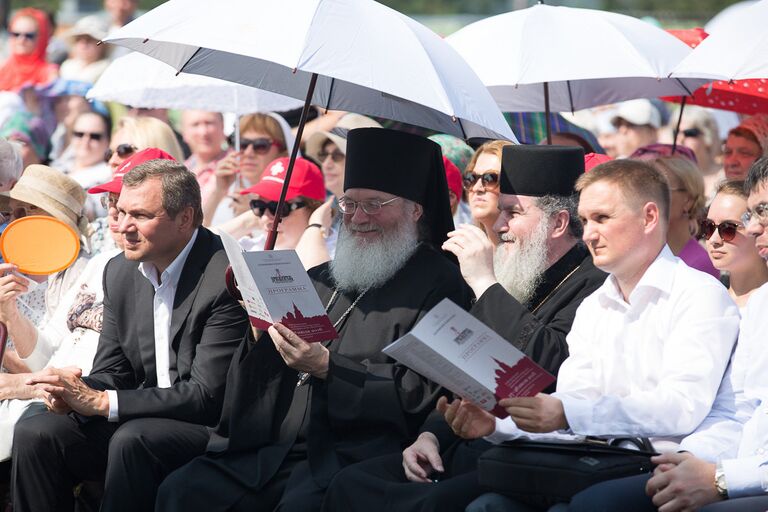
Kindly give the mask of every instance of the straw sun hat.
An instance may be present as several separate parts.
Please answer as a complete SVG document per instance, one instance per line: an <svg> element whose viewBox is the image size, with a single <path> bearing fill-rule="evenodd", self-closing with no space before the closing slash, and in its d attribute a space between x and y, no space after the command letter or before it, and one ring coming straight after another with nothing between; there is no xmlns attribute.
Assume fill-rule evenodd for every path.
<svg viewBox="0 0 768 512"><path fill-rule="evenodd" d="M90 228L87 217L83 216L83 207L85 202L86 194L81 185L57 170L43 165L30 165L25 170L20 178L8 194L8 197L31 204L43 210L52 216L64 222L74 229L87 241L90 235Z"/></svg>

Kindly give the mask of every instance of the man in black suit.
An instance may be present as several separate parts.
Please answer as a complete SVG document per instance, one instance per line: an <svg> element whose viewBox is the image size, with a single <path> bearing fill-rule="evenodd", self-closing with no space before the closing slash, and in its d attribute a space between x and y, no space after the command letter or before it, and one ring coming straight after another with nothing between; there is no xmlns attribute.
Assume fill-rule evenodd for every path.
<svg viewBox="0 0 768 512"><path fill-rule="evenodd" d="M219 238L203 227L199 187L192 173L175 161L153 159L136 166L123 176L117 211L125 252L111 260L105 268L103 326L92 371L85 379L73 368L53 369L34 382L50 393L47 411L41 406L17 422L13 452L12 493L15 511L72 510L72 486L82 480L106 479L102 510L152 510L157 486L169 472L187 462L188 453L202 452L208 440L207 427L219 418L228 366L234 351L247 328L247 318L242 308L226 293L223 276L228 262ZM128 165L147 157L141 153L133 157Z"/></svg>

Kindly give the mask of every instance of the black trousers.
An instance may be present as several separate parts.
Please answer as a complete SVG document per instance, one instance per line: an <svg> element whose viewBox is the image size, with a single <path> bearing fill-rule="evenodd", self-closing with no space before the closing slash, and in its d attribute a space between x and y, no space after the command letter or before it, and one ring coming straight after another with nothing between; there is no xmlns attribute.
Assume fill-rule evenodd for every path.
<svg viewBox="0 0 768 512"><path fill-rule="evenodd" d="M220 511L279 512L309 512L319 510L325 491L316 485L310 471L308 462L303 454L289 455L281 464L276 474L264 482L260 458L256 452L224 452L216 454L204 454L169 475L159 488L155 509L160 512L215 512Z"/></svg>
<svg viewBox="0 0 768 512"><path fill-rule="evenodd" d="M105 488L101 511L134 511L153 510L157 488L167 474L204 451L208 438L207 427L174 420L158 418L146 418L131 420L124 423L110 423L100 418L90 418L84 423L72 415L58 415L48 412L41 406L32 408L16 423L12 456L12 499L15 512L69 511L73 509L73 486L84 480L103 480Z"/></svg>
<svg viewBox="0 0 768 512"><path fill-rule="evenodd" d="M463 512L466 506L485 491L479 484L476 470L460 473L451 473L450 466L446 465L449 471L442 480L434 483L415 483L407 480L402 465L402 453L396 453L352 465L339 472L334 478L326 493L323 510L329 512L348 510L371 512L380 511L385 512L426 511L443 512L455 511Z"/></svg>

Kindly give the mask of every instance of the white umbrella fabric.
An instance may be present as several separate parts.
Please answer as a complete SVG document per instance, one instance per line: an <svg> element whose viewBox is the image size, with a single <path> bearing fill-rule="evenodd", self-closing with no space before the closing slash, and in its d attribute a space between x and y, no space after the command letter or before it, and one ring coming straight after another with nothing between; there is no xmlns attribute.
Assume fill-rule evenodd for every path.
<svg viewBox="0 0 768 512"><path fill-rule="evenodd" d="M151 108L191 109L215 112L231 112L237 115L244 115L257 112L285 111L300 108L304 102L297 99L214 78L183 73L179 74L169 65L138 52L134 52L113 60L86 95L87 99L118 102L136 107Z"/></svg>
<svg viewBox="0 0 768 512"><path fill-rule="evenodd" d="M350 111L404 122L464 138L477 137L516 140L489 92L461 57L434 32L404 15L372 0L292 0L289 4L267 0L170 0L118 30L105 40L149 55L170 64L178 71L215 77L306 100L296 136L300 140L310 103L329 109ZM279 204L283 203L292 172L298 146L294 146ZM268 250L273 247L280 218L277 214L265 245Z"/></svg>
<svg viewBox="0 0 768 512"><path fill-rule="evenodd" d="M446 39L472 67L489 90L503 111L566 112L631 99L675 95L688 95L707 81L667 79L669 73L691 50L686 44L659 28L633 17L603 11L538 4L528 8L487 18L464 27Z"/></svg>
<svg viewBox="0 0 768 512"><path fill-rule="evenodd" d="M714 80L732 80L768 78L768 33L765 29L765 23L768 18L768 0L762 0L747 7L742 8L730 15L716 27L716 31L712 33L697 46L674 70L670 76L681 78L693 76L705 77Z"/></svg>

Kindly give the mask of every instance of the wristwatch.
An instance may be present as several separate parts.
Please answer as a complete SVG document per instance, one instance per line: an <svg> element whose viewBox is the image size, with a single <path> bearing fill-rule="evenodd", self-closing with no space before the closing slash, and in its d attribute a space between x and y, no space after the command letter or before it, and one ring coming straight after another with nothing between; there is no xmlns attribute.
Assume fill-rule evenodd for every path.
<svg viewBox="0 0 768 512"><path fill-rule="evenodd" d="M719 461L716 466L714 482L715 488L719 496L724 499L728 499L728 492L726 479L724 469Z"/></svg>

